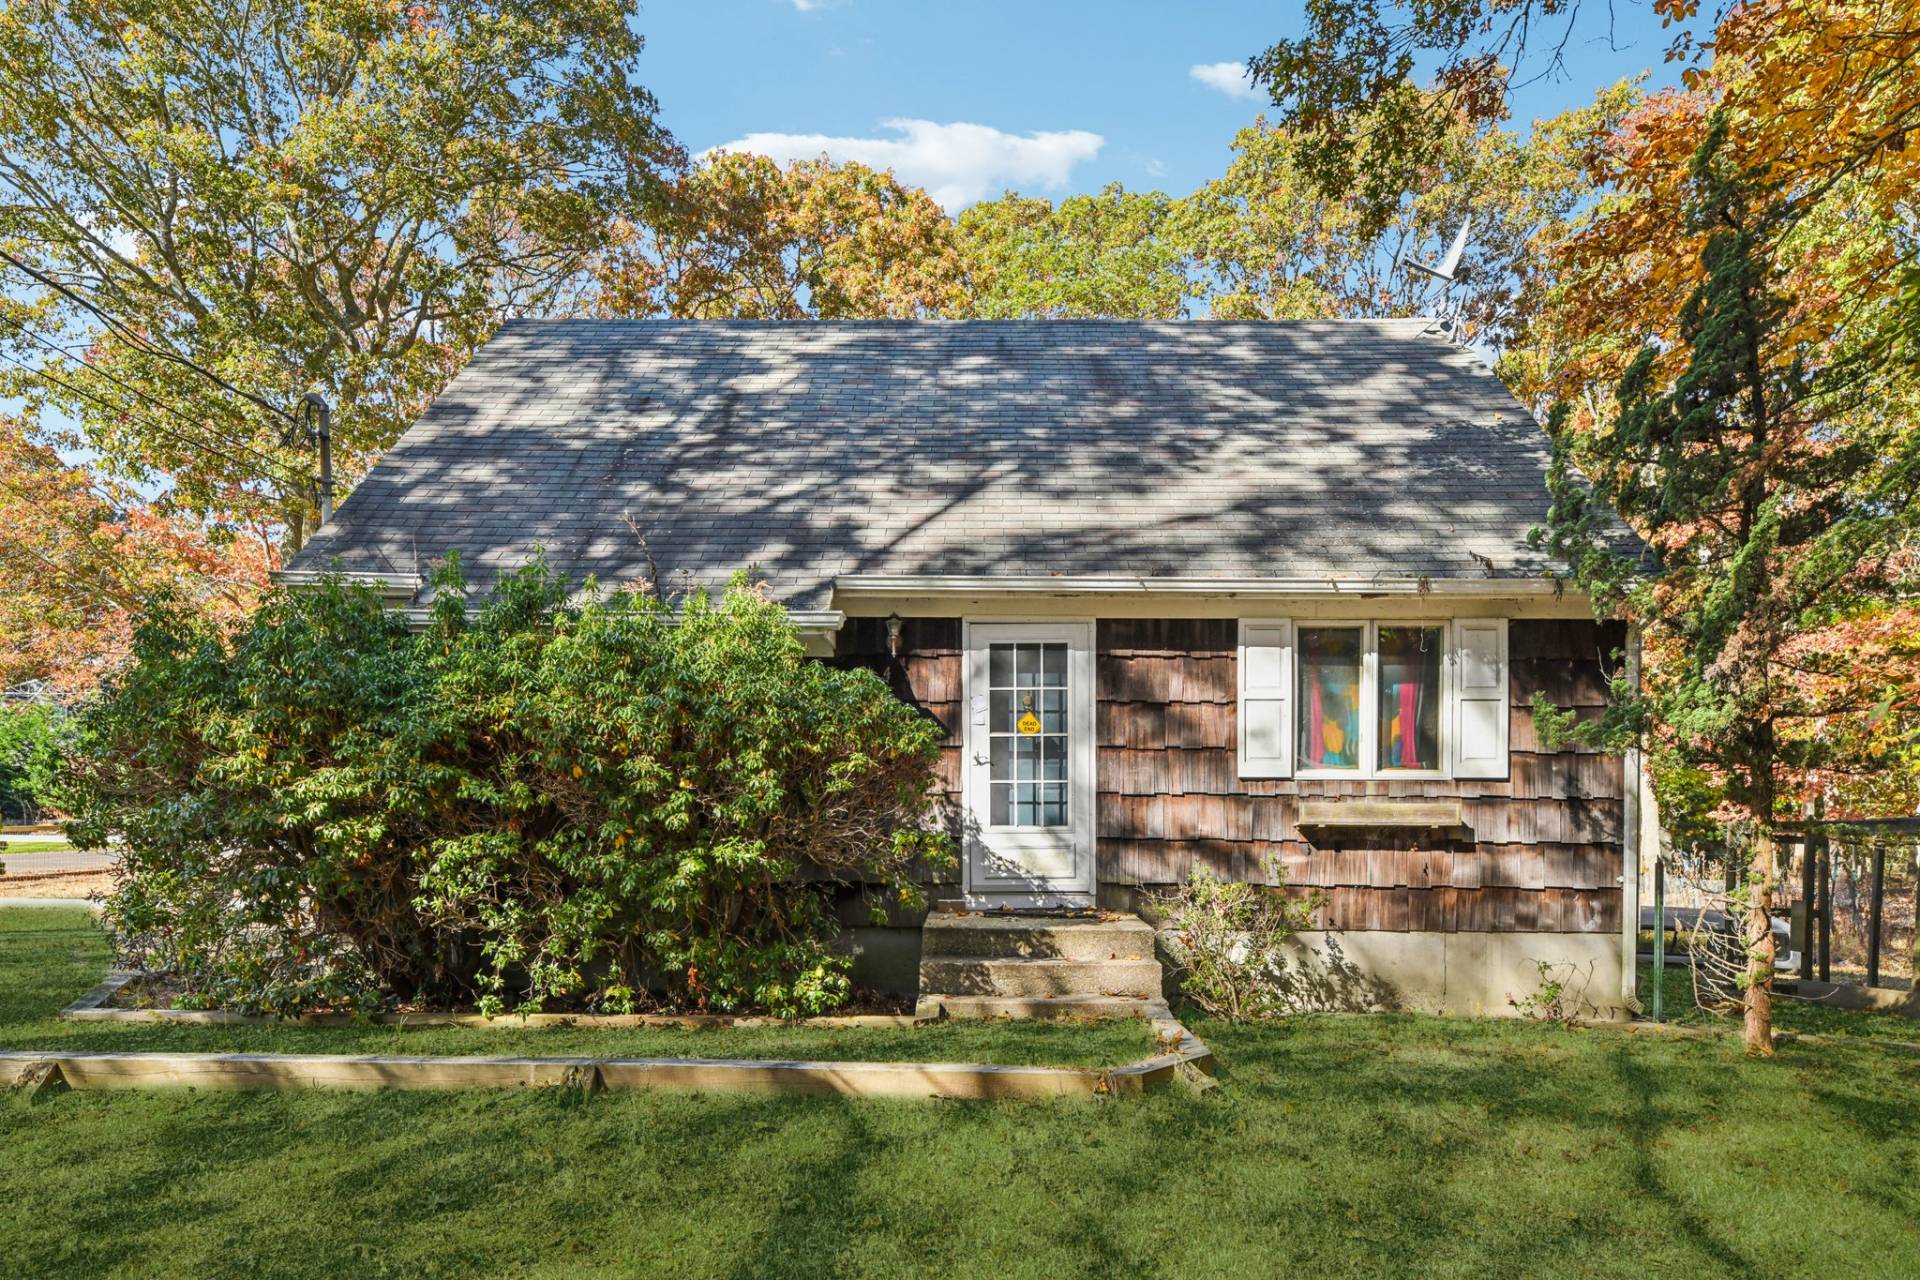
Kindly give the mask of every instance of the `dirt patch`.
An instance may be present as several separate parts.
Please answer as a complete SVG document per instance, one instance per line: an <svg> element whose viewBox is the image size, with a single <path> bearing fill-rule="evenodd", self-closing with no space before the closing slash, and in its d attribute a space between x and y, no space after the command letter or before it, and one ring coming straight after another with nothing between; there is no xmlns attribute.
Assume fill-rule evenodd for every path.
<svg viewBox="0 0 1920 1280"><path fill-rule="evenodd" d="M0 897L59 898L87 898L112 892L114 875L108 871L86 870L67 872L51 872L26 875L0 875Z"/></svg>
<svg viewBox="0 0 1920 1280"><path fill-rule="evenodd" d="M151 975L143 974L122 985L112 992L104 1003L104 1007L126 1009L164 1009L176 1007L175 1002L185 991L185 984L167 975Z"/></svg>

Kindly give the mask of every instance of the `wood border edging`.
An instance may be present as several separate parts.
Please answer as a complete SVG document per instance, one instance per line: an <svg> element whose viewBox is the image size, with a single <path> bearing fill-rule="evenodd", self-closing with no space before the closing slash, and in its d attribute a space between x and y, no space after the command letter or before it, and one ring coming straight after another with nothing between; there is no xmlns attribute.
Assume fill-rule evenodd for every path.
<svg viewBox="0 0 1920 1280"><path fill-rule="evenodd" d="M1134 1096L1176 1081L1198 1089L1211 1088L1215 1062L1210 1048L1178 1021L1163 1002L1144 1011L1158 1051L1154 1056L1116 1068L1016 1066L973 1063L843 1062L768 1059L439 1056L61 1051L0 1051L0 1082L39 1089L51 1085L77 1089L162 1088L253 1089L324 1088L348 1090L502 1088L668 1089L698 1092L976 1100ZM557 1014L487 1021L470 1015L392 1015L396 1025L679 1027L791 1025L853 1027L915 1026L913 1018L869 1017L800 1020L797 1024L762 1018L628 1016L590 1020ZM273 1019L214 1011L106 1009L102 1004L137 975L117 971L62 1012L61 1017L81 1021L268 1023ZM324 1022L349 1023L350 1017L328 1015ZM286 1021L320 1023L321 1017Z"/></svg>
<svg viewBox="0 0 1920 1280"><path fill-rule="evenodd" d="M1155 1026L1156 1036L1173 1041L1173 1051L1115 1069L951 1063L669 1058L346 1055L245 1053L130 1053L48 1050L0 1051L0 1079L18 1085L48 1080L56 1070L59 1082L75 1090L186 1087L224 1090L310 1088L353 1090L508 1088L668 1089L698 1092L985 1100L1137 1095L1166 1083L1212 1076L1212 1054L1202 1042L1170 1019Z"/></svg>

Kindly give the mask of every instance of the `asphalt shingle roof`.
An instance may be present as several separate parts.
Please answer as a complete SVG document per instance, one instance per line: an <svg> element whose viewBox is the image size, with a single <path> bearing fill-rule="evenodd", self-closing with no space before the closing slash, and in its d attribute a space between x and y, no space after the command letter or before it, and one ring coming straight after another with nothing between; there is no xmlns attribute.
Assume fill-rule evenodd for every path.
<svg viewBox="0 0 1920 1280"><path fill-rule="evenodd" d="M557 320L508 322L359 485L292 567L411 573L457 547L476 586L543 549L550 562L611 585L648 574L647 550L669 585L720 582L751 566L793 607L825 608L835 578L855 574L1393 579L1489 577L1536 577L1547 564L1525 539L1546 514L1547 438L1475 354L1425 333L1422 321L1234 322L742 322Z"/></svg>

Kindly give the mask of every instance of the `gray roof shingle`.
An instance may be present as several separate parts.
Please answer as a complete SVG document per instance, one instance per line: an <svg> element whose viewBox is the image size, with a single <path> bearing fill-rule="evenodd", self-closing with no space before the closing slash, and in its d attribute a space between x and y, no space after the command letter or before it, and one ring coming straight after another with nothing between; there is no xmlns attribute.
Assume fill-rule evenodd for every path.
<svg viewBox="0 0 1920 1280"><path fill-rule="evenodd" d="M1395 579L1488 577L1536 577L1548 565L1525 537L1546 515L1547 437L1477 357L1407 321L1243 322L753 322L524 320L507 323L359 485L291 567L411 573L457 547L475 586L543 550L551 563L610 585L646 575L648 549L669 585L723 582L734 570L753 567L790 606L825 608L834 578L854 574Z"/></svg>

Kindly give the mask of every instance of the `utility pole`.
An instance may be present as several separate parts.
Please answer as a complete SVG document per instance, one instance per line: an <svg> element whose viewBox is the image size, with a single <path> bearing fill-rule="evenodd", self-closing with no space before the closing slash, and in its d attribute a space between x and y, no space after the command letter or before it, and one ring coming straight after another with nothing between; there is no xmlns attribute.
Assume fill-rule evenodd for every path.
<svg viewBox="0 0 1920 1280"><path fill-rule="evenodd" d="M317 443L319 458L318 496L319 514L316 529L324 527L334 516L334 502L331 452L330 407L327 401L317 393L308 393L303 399L303 408L312 413L317 421L317 429L310 432Z"/></svg>

